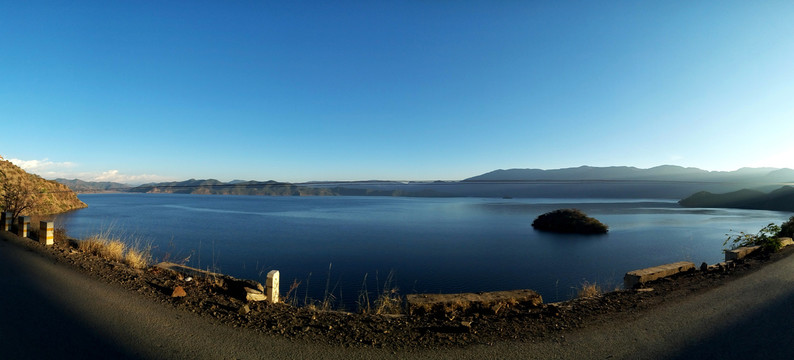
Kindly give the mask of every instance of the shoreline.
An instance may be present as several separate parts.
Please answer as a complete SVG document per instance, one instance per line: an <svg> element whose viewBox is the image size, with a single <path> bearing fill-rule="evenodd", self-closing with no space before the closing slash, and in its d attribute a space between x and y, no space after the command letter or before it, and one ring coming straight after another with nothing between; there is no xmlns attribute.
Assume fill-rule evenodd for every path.
<svg viewBox="0 0 794 360"><path fill-rule="evenodd" d="M303 339L337 346L376 347L396 350L461 347L505 341L534 341L540 339L562 339L573 330L595 327L607 322L620 321L643 311L709 290L761 269L765 265L794 254L794 246L772 254L757 254L739 262L735 268L720 271L684 273L646 284L646 290L621 290L605 293L598 296L536 306L518 304L499 311L451 312L438 312L421 315L383 315L350 313L259 302L248 302L233 295L211 281L195 279L191 281L177 273L164 272L151 265L145 269L133 269L121 263L83 253L62 242L47 248L32 240L21 238L7 232L0 234L3 240L39 253L58 263L71 267L87 275L129 290L158 303L220 321L228 326L249 328L259 332L294 339ZM171 296L176 285L183 287L187 296L175 298Z"/></svg>

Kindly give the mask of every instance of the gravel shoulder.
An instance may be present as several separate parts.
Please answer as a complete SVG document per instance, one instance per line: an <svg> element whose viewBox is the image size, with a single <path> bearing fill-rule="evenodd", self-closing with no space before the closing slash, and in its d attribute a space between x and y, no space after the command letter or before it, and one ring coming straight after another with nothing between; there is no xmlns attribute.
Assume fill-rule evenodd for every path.
<svg viewBox="0 0 794 360"><path fill-rule="evenodd" d="M794 295L794 249L748 259L732 270L688 273L647 285L654 291L618 291L591 298L537 307L514 306L495 313L490 312L409 316L386 316L337 312L262 303L246 303L211 281L187 281L184 276L156 269L136 270L119 263L80 253L64 242L48 249L32 241L3 232L0 237L0 286L4 288L1 305L6 314L3 327L2 349L13 358L38 358L52 354L130 358L286 358L304 357L333 358L413 357L434 358L506 357L511 358L667 358L699 353L708 355L728 349L752 349L756 354L775 343L792 343L792 337L780 330L786 320L790 325ZM182 285L188 296L171 298L174 287ZM239 311L246 304L248 313Z"/></svg>

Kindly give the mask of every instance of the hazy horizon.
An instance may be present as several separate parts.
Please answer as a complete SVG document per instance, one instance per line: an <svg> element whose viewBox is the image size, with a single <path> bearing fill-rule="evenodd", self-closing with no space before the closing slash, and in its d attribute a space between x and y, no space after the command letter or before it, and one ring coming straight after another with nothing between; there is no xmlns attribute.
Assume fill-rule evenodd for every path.
<svg viewBox="0 0 794 360"><path fill-rule="evenodd" d="M269 179L211 178L200 178L192 177L179 179L149 182L138 182L124 183L122 184L136 186L148 183L165 182L180 182L192 180L217 180L226 183L237 181L255 181L262 182L271 181L301 184L310 183L333 183L337 182L341 183L372 182L414 182L418 183L425 182L445 181L452 182L460 181L486 174L494 171L527 170L539 170L548 171L574 169L585 167L600 168L622 168L631 166L616 165L601 167L594 167L587 165L583 165L578 167L547 169L526 168L496 169L479 174L475 174L459 179L382 179L372 178L350 179L341 180L337 179L319 179L304 181L294 182L268 178ZM706 171L710 173L736 173L744 171L752 171L756 170L762 172L788 169L793 170L789 168L761 167L745 167L729 171L714 171L690 167L682 167L686 169L694 169ZM115 182L117 181L102 180L96 181L77 178L47 178L50 180L62 179L71 181L74 180L80 180L88 182ZM680 167L679 165L666 164L648 168L640 168L632 167L641 170L647 170L660 167ZM18 159L10 159L12 163Z"/></svg>
<svg viewBox="0 0 794 360"><path fill-rule="evenodd" d="M794 168L794 108L794 69L789 64L794 55L794 2L670 1L655 3L620 1L605 3L542 1L520 2L465 1L376 3L365 1L284 3L252 1L217 3L81 1L77 3L7 2L0 5L0 46L5 50L0 57L0 117L8 130L0 148L0 155L43 177L136 184L190 179L306 181L417 180L459 180L500 169L630 166L645 169L667 164L713 171L731 171L746 167Z"/></svg>

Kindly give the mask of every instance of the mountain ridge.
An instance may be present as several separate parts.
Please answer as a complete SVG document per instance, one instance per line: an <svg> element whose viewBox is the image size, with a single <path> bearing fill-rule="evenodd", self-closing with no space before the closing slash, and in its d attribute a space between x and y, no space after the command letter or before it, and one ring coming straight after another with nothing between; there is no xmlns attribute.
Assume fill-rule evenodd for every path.
<svg viewBox="0 0 794 360"><path fill-rule="evenodd" d="M466 182L487 181L532 181L555 180L636 180L669 181L716 182L748 182L767 183L771 181L778 182L794 182L794 170L786 168L743 168L733 171L709 171L691 167L685 167L674 165L663 165L645 169L627 166L594 167L590 166L544 170L540 169L499 169L462 180Z"/></svg>

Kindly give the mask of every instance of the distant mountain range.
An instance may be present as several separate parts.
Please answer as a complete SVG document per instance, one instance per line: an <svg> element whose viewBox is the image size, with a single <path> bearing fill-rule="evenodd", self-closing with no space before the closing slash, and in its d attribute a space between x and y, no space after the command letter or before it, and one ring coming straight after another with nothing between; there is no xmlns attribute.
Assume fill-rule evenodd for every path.
<svg viewBox="0 0 794 360"><path fill-rule="evenodd" d="M300 196L408 196L431 197L513 197L572 198L648 198L681 199L698 192L728 193L743 189L752 189L755 194L768 192L794 182L794 170L770 168L744 168L729 172L713 171L669 165L646 169L622 166L608 167L594 167L586 166L553 170L527 169L497 170L459 181L404 182L388 181L336 182L311 182L297 184L273 181L251 181L235 180L227 183L212 179L153 183L133 187L117 183L97 183L57 179L78 192L115 191L151 193L214 194L237 195Z"/></svg>
<svg viewBox="0 0 794 360"><path fill-rule="evenodd" d="M670 165L664 165L646 169L622 166L608 167L595 167L585 166L552 170L526 169L497 170L463 180L468 182L485 181L578 181L586 180L593 181L607 181L611 180L628 181L668 181L691 182L723 182L769 184L789 182L794 182L794 170L790 169L764 168L744 168L734 171L727 172L721 171L708 171L696 168Z"/></svg>
<svg viewBox="0 0 794 360"><path fill-rule="evenodd" d="M176 182L166 182L146 184L131 188L126 191L130 192L145 193L166 193L220 195L256 195L279 196L327 196L335 194L327 189L306 187L293 184L273 181L260 182L256 181L245 181L237 180L226 183L214 179L202 180L191 179L186 181Z"/></svg>

